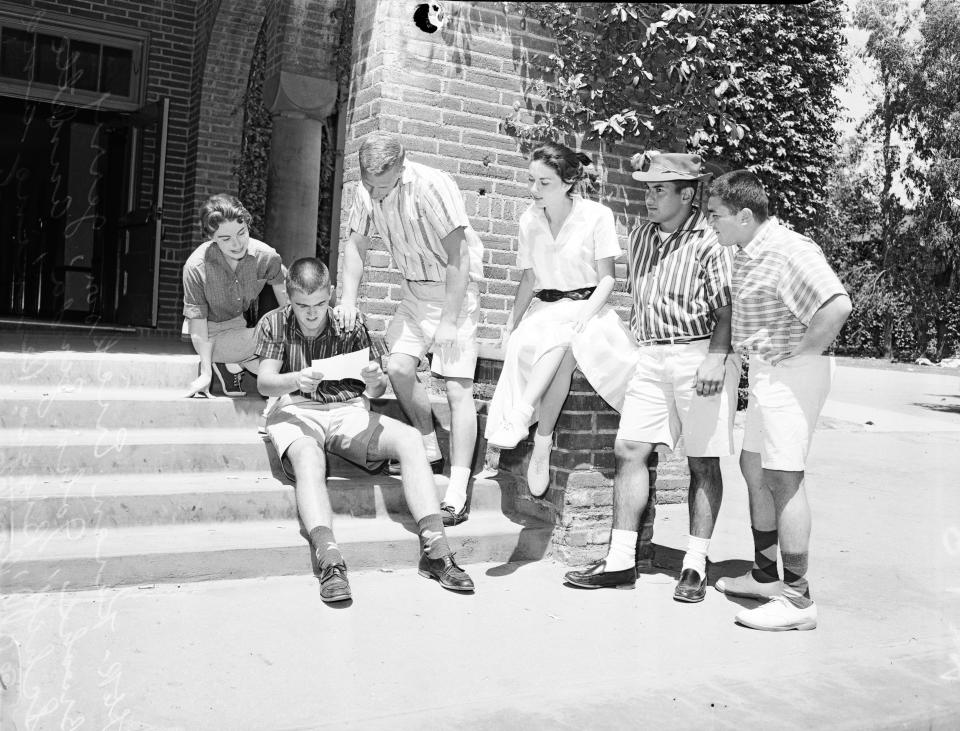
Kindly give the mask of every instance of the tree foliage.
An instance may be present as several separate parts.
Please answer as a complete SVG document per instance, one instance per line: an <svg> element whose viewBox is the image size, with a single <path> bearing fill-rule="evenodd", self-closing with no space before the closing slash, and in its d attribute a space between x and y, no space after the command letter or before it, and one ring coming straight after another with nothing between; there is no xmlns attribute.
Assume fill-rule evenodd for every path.
<svg viewBox="0 0 960 731"><path fill-rule="evenodd" d="M827 164L835 144L834 124L838 111L831 94L845 72L839 2L826 0L806 6L637 3L590 4L560 3L525 3L520 11L536 19L557 37L558 49L541 64L552 105L524 125L519 114L507 126L520 136L555 138L569 131L587 132L614 143L625 138L649 149L700 152L723 168L748 167L759 174L774 194L775 211L802 231L821 204Z"/></svg>

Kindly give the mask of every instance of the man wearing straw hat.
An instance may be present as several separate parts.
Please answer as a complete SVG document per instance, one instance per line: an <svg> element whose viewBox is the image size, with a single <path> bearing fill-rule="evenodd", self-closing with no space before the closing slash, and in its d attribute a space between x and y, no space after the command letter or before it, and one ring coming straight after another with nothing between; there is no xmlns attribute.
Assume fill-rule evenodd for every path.
<svg viewBox="0 0 960 731"><path fill-rule="evenodd" d="M632 588L636 580L636 545L641 518L650 490L647 462L659 443L674 449L682 433L684 437L691 479L689 491L689 539L674 600L695 603L705 599L707 552L721 502L723 488L718 457L733 455L732 429L741 364L730 348L731 301L730 296L731 260L697 205L699 184L707 180L700 155L650 152L634 156L634 179L647 184L645 200L648 218L631 233L629 252L629 279L633 298L630 325L640 347L636 369L626 387L620 424L615 443L617 466L614 490L613 528L607 557L584 570L566 573L566 581L582 588Z"/></svg>

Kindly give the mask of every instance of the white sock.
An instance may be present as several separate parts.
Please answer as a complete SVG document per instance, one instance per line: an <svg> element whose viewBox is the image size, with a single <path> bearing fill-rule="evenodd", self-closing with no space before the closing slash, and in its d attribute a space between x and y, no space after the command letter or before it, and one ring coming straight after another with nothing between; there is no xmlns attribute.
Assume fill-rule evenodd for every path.
<svg viewBox="0 0 960 731"><path fill-rule="evenodd" d="M432 431L430 434L422 435L422 438L428 461L432 462L441 458L442 454L440 449L436 432Z"/></svg>
<svg viewBox="0 0 960 731"><path fill-rule="evenodd" d="M468 481L470 477L471 472L469 467L451 466L450 471L450 476L443 502L452 506L458 513L463 508L466 502Z"/></svg>
<svg viewBox="0 0 960 731"><path fill-rule="evenodd" d="M612 529L610 544L606 562L606 571L619 571L628 569L636 565L636 543L639 532L619 529Z"/></svg>
<svg viewBox="0 0 960 731"><path fill-rule="evenodd" d="M689 568L698 572L701 578L704 578L706 574L706 565L707 555L711 539L688 536L688 546L682 564L682 571Z"/></svg>
<svg viewBox="0 0 960 731"><path fill-rule="evenodd" d="M533 452L539 456L541 456L545 453L549 454L552 449L553 433L546 435L542 435L538 432L535 432L533 439Z"/></svg>

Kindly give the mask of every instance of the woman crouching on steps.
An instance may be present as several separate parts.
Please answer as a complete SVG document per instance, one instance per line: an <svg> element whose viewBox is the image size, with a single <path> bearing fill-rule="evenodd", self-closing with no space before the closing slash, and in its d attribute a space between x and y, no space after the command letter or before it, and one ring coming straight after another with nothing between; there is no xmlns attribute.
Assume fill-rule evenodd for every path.
<svg viewBox="0 0 960 731"><path fill-rule="evenodd" d="M490 445L510 450L528 435L530 425L538 423L527 474L529 489L536 497L544 494L550 485L549 469L554 427L569 389L576 362L571 352L571 340L583 329L588 320L608 308L607 300L614 287L614 261L622 253L615 229L614 216L608 207L583 197L582 192L595 181L589 156L552 141L536 148L530 157L528 182L533 203L519 218L518 265L523 271L506 331L509 335L504 356L503 369L490 405L485 435Z"/></svg>

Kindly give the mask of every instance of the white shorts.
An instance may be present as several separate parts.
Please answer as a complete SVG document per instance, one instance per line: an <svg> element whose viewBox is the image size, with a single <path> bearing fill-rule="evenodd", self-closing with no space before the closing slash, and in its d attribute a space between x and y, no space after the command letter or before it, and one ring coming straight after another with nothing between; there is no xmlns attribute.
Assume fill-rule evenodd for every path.
<svg viewBox="0 0 960 731"><path fill-rule="evenodd" d="M478 287L476 283L468 284L457 322L458 340L456 346L442 349L434 347L433 341L443 308L446 295L446 285L442 282L416 282L404 281L402 287L402 300L386 332L386 338L391 354L397 353L409 355L419 359L429 352L434 354L431 363L431 370L438 375L446 377L474 379L478 354L476 337L480 311Z"/></svg>
<svg viewBox="0 0 960 731"><path fill-rule="evenodd" d="M733 427L740 374L740 358L734 353L726 358L723 390L709 397L697 395L695 389L696 372L708 353L709 337L692 343L641 346L636 371L627 386L617 439L665 445L674 450L682 432L687 455L694 457L719 457L734 454Z"/></svg>
<svg viewBox="0 0 960 731"><path fill-rule="evenodd" d="M835 368L834 358L827 356L807 355L791 358L774 367L757 357L750 357L749 380L749 399L744 430L743 450L760 454L762 468L785 471L803 471L816 423L830 389Z"/></svg>

